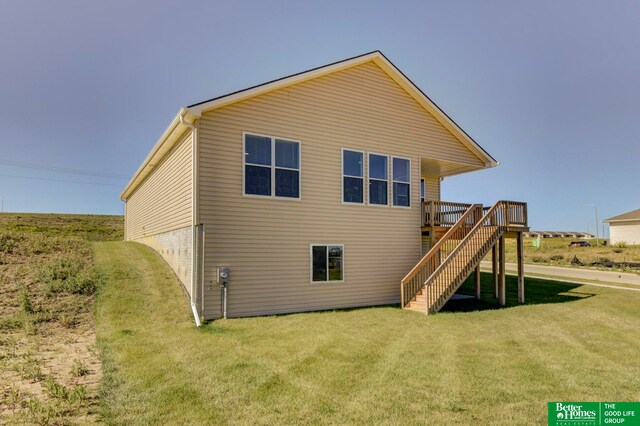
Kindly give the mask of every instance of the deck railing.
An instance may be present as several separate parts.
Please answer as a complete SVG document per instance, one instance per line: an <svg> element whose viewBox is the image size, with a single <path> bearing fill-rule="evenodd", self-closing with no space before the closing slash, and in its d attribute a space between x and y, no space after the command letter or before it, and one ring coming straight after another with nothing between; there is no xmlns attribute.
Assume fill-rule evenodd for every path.
<svg viewBox="0 0 640 426"><path fill-rule="evenodd" d="M440 201L425 201L423 204L423 227L430 226L430 227L439 226L449 227L454 225L460 218L471 206L471 204Z"/></svg>
<svg viewBox="0 0 640 426"><path fill-rule="evenodd" d="M423 227L433 226L449 227L453 226L467 210L472 204L441 201L425 201L423 204ZM509 224L509 226L527 226L527 203L514 201L502 200L501 204ZM482 212L486 214L493 206L484 206Z"/></svg>

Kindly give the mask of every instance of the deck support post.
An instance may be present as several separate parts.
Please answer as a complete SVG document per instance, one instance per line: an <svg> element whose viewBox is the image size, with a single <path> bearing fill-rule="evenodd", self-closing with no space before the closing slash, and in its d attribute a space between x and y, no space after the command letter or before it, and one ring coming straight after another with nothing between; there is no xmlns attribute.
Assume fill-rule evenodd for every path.
<svg viewBox="0 0 640 426"><path fill-rule="evenodd" d="M521 305L525 303L524 275L524 263L523 236L522 232L517 232L517 254L518 276L518 301Z"/></svg>
<svg viewBox="0 0 640 426"><path fill-rule="evenodd" d="M497 243L493 245L492 250L492 276L494 285L493 296L493 297L497 299L498 297L498 263L497 246L498 242L495 242Z"/></svg>
<svg viewBox="0 0 640 426"><path fill-rule="evenodd" d="M480 265L478 265L475 270L474 276L475 286L475 298L478 300L482 299L481 298L481 282Z"/></svg>
<svg viewBox="0 0 640 426"><path fill-rule="evenodd" d="M499 247L498 249L499 253L498 257L499 265L499 270L498 301L500 306L505 306L506 302L506 291L505 256L505 238L504 234L499 237Z"/></svg>

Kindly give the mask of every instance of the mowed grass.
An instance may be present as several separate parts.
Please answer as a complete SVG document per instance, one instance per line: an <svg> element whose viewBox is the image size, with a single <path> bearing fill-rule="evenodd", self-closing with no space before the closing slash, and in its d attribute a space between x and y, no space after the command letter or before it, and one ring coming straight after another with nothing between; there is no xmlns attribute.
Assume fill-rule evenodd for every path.
<svg viewBox="0 0 640 426"><path fill-rule="evenodd" d="M105 272L105 281L96 298L96 323L104 370L101 397L103 419L109 423L131 424L545 424L548 401L640 401L640 308L640 293L527 279L528 305L515 306L515 281L508 278L508 308L465 311L495 306L488 277L484 277L484 301L461 301L446 307L450 311L427 316L393 307L386 307L214 321L200 328L194 327L186 299L174 275L155 252L139 244L118 242L94 243L97 265Z"/></svg>

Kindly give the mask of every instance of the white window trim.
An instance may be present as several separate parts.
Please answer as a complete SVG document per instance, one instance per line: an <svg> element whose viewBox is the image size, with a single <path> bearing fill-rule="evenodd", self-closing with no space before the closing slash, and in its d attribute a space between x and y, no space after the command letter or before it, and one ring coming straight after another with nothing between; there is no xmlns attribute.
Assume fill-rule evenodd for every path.
<svg viewBox="0 0 640 426"><path fill-rule="evenodd" d="M367 180L365 176L366 165L365 160L367 157L367 153L364 151L355 149L347 148L341 148L341 177L340 181L341 193L341 203L347 205L352 205L363 206L367 205L367 198L368 187L365 191L365 184ZM349 177L362 179L363 187L363 199L361 203L352 202L348 202L344 201L344 177ZM356 152L362 154L363 161L362 168L362 176L345 175L344 170L344 152L347 151Z"/></svg>
<svg viewBox="0 0 640 426"><path fill-rule="evenodd" d="M391 196L390 203L392 208L407 209L413 208L412 191L412 168L411 159L406 157L396 156L391 156L391 173L390 177L391 185L390 192L391 190ZM409 184L409 206L399 206L394 204L394 192L393 185L395 182ZM406 160L409 162L409 182L395 181L393 174L393 159L397 159Z"/></svg>
<svg viewBox="0 0 640 426"><path fill-rule="evenodd" d="M311 243L309 247L309 278L311 284L317 284L321 285L334 284L344 283L346 275L345 260L345 253L344 244L336 243ZM327 247L327 280L323 281L313 281L313 248L318 246L323 246ZM328 246L338 246L342 248L342 280L328 280L329 272L328 273L329 258L328 260L329 253Z"/></svg>
<svg viewBox="0 0 640 426"><path fill-rule="evenodd" d="M272 199L292 201L302 201L302 184L301 180L302 172L302 145L301 141L292 138L268 135L254 132L242 131L242 147L241 151L242 159L242 196L249 198ZM247 135L267 138L271 138L271 157L272 161L270 166L255 164L256 167L263 167L271 169L271 195L247 194L245 185L246 175L246 147L245 143ZM275 169L281 169L285 170L298 171L298 189L299 193L297 198L279 196L275 195ZM275 145L276 139L285 141L298 143L299 151L299 168L296 169L278 166L276 168ZM250 163L248 165L255 165Z"/></svg>
<svg viewBox="0 0 640 426"><path fill-rule="evenodd" d="M374 207L383 207L388 208L390 204L390 171L391 173L390 164L390 155L374 152L367 152L367 180L366 184L367 192L367 205ZM387 204L377 204L371 203L370 196L370 184L371 180L378 181L384 181L386 180L375 178L370 178L370 171L369 167L371 163L369 156L374 155L385 157L387 160L387 180L386 178L387 186Z"/></svg>

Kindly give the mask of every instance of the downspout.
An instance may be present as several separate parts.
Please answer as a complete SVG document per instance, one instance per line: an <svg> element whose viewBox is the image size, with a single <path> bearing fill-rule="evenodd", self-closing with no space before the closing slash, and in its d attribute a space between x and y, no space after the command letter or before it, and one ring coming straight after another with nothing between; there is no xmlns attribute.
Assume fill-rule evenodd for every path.
<svg viewBox="0 0 640 426"><path fill-rule="evenodd" d="M192 135L192 180L191 184L192 200L192 246L191 255L192 253L190 303L196 326L199 327L202 325L195 301L195 291L197 275L195 270L197 265L196 254L196 242L197 244L196 224L197 216L196 211L197 205L196 201L197 197L196 191L197 185L197 181L196 174L198 169L197 166L197 128L194 124L187 122L184 118L185 113L180 115L180 123L191 129Z"/></svg>

